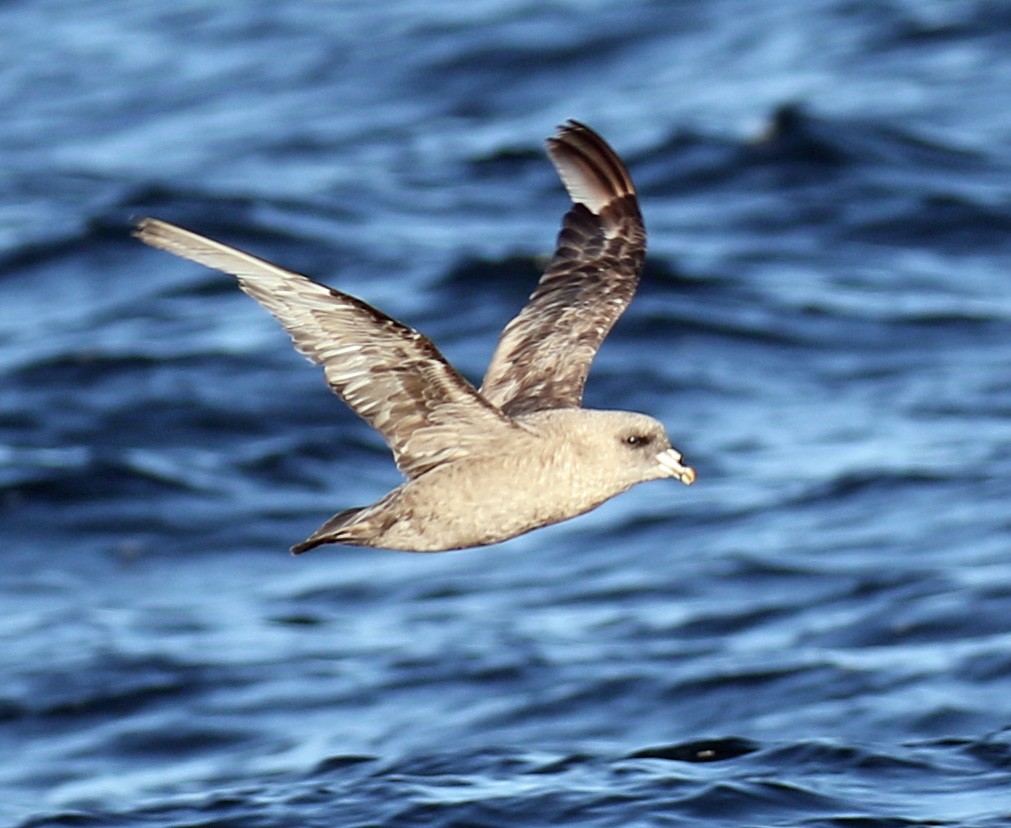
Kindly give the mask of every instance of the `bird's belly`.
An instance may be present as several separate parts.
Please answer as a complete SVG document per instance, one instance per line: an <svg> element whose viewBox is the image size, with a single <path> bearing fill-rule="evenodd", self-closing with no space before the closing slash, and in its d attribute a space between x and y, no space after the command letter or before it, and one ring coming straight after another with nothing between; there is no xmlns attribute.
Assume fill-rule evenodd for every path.
<svg viewBox="0 0 1011 828"><path fill-rule="evenodd" d="M591 492L563 468L551 467L541 468L535 473L517 467L491 474L477 463L454 468L440 469L406 484L402 491L403 519L387 529L382 540L384 544L396 548L424 551L438 551L484 545L502 541L534 529L574 517L596 507L618 492Z"/></svg>

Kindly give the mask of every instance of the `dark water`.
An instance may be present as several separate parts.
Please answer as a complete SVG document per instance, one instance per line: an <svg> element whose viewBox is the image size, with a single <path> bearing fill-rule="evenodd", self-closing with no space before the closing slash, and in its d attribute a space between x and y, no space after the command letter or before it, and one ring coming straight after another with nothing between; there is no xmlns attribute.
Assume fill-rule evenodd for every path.
<svg viewBox="0 0 1011 828"><path fill-rule="evenodd" d="M998 0L592 2L174 3L38 1L0 7L0 447L0 635L0 821L11 826L1011 826L1011 8ZM179 222L341 286L426 331L469 376L479 378L499 331L528 294L567 203L540 143L567 116L593 124L624 154L640 187L652 248L642 292L599 354L587 403L657 414L701 475L692 489L664 482L641 487L585 517L493 548L430 557L330 547L296 559L284 552L338 508L368 502L399 479L379 439L332 397L273 321L228 280L128 239L129 221L148 214Z"/></svg>

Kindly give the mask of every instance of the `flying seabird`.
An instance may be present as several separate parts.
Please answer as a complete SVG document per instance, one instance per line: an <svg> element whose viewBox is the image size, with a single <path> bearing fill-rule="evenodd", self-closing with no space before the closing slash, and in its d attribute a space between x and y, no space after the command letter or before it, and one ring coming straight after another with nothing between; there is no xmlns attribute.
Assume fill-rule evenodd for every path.
<svg viewBox="0 0 1011 828"><path fill-rule="evenodd" d="M547 151L573 203L563 221L555 252L526 307L505 327L479 391L451 366L428 338L358 299L242 251L157 219L140 220L134 233L142 242L237 277L240 287L278 319L299 352L322 367L329 387L385 438L406 480L372 505L340 511L291 551L298 554L327 543L434 552L491 544L586 512L641 482L672 476L690 485L696 475L656 419L640 413L583 409L581 405L586 376L599 346L635 293L645 253L645 231L632 181L621 159L595 131L571 119L547 143Z"/></svg>

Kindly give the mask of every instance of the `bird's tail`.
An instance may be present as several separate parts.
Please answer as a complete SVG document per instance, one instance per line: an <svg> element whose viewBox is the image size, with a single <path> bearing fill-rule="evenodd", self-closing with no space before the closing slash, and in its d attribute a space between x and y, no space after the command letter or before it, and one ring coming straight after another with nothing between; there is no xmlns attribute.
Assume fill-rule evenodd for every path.
<svg viewBox="0 0 1011 828"><path fill-rule="evenodd" d="M336 514L328 520L307 539L291 547L291 553L298 555L322 545L329 543L348 543L355 544L354 535L340 531L352 523L355 519L366 507L357 507L344 510Z"/></svg>

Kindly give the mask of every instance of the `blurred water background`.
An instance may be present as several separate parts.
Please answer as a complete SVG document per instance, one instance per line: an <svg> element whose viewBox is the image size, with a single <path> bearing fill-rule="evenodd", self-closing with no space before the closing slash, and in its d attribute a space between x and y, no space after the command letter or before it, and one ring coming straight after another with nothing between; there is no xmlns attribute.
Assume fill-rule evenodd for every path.
<svg viewBox="0 0 1011 828"><path fill-rule="evenodd" d="M519 0L243 3L27 0L0 6L0 676L0 824L30 826L972 826L1011 825L1011 183L1011 6L1001 0L628 0ZM339 508L372 501L400 479L380 439L338 402L271 319L224 276L146 248L129 238L130 221L152 214L235 244L357 295L424 331L476 382L504 325L526 300L568 203L541 143L568 116L590 123L624 155L639 186L652 247L640 294L602 349L587 389L588 405L647 411L661 418L700 476L691 490L672 482L643 485L585 517L484 550L420 556L331 546L296 559L284 551Z"/></svg>

